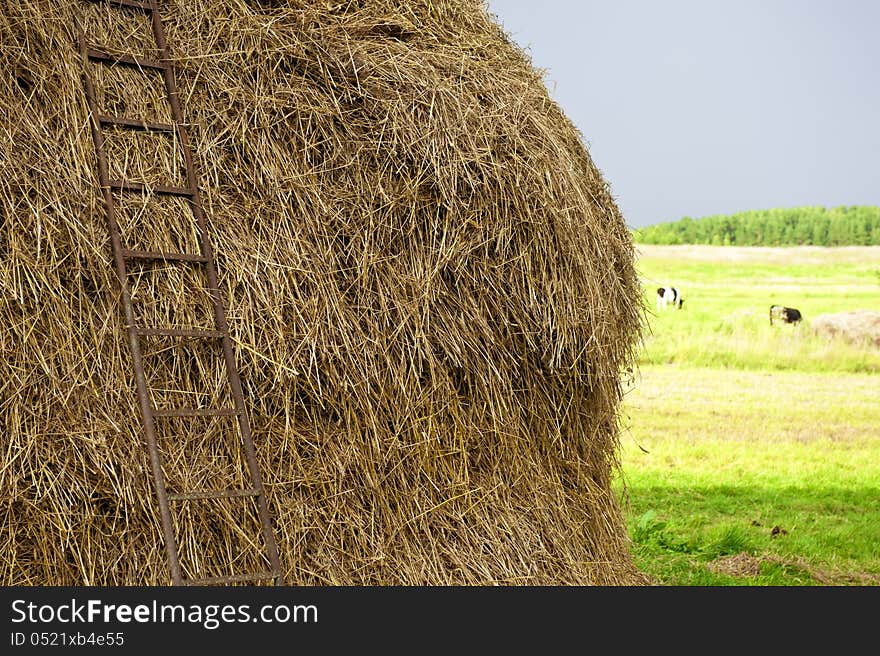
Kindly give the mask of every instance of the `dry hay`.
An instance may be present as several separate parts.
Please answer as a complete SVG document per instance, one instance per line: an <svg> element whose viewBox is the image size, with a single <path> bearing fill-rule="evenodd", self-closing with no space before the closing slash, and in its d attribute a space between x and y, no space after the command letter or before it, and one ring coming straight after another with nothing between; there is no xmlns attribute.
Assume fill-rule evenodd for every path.
<svg viewBox="0 0 880 656"><path fill-rule="evenodd" d="M760 567L762 560L745 552L717 558L707 564L707 569L713 573L735 577L757 577L760 573Z"/></svg>
<svg viewBox="0 0 880 656"><path fill-rule="evenodd" d="M831 338L839 338L851 343L876 347L880 347L880 312L868 310L856 310L832 314L824 314L816 316L810 323L812 330L818 335Z"/></svg>
<svg viewBox="0 0 880 656"><path fill-rule="evenodd" d="M477 1L168 0L161 3L194 145L234 341L287 581L294 584L631 584L645 581L632 564L622 515L609 486L617 472L619 373L631 365L643 322L629 232L576 130L547 95L541 76ZM7 584L163 584L169 581L101 199L99 195L73 25L79 16L93 44L114 52L149 56L152 42L144 20L77 0L0 0L0 356L0 519L0 582ZM171 491L246 485L232 425L223 420L167 422L160 437ZM186 577L240 573L256 566L252 508L203 501L188 519L178 513L182 564ZM222 402L220 362L205 345L157 337L145 350L157 405L209 406ZM207 323L197 292L202 282L177 265L132 271L140 320L188 327ZM123 235L131 248L194 248L185 210L165 199L127 199ZM158 83L141 72L94 69L105 113L168 121ZM172 149L152 135L115 135L111 176L174 182L182 175Z"/></svg>

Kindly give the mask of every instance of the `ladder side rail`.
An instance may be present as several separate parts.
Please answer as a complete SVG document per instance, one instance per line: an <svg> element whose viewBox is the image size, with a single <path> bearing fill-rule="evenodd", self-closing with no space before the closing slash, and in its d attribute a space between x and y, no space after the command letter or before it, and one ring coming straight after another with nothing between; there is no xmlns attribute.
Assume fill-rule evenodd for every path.
<svg viewBox="0 0 880 656"><path fill-rule="evenodd" d="M212 245L208 237L207 222L203 210L198 182L180 105L174 70L162 23L155 0L150 0L153 9L152 16L153 33L166 67L163 72L168 100L171 107L173 121L177 125L181 151L184 158L188 184L192 194L190 205L198 226L202 252L207 261L206 270L209 286L213 296L214 317L217 329L224 333L222 348L234 402L239 413L238 420L244 446L247 464L251 475L253 486L259 493L257 497L258 509L264 540L271 565L277 576L276 582L283 584L283 575L264 488L252 436L251 427L244 403L244 397L221 295Z"/></svg>

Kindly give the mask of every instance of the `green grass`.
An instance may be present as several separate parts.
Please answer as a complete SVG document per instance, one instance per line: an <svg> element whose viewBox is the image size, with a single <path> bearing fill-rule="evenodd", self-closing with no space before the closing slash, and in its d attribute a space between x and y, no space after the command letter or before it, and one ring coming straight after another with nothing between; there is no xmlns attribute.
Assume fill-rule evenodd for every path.
<svg viewBox="0 0 880 656"><path fill-rule="evenodd" d="M864 272L879 268L880 249L851 253L790 249L738 249L737 263L718 261L717 252L682 246L674 260L665 246L654 259L649 247L642 247L641 268L649 289L667 283L682 287L686 309L650 318L655 335L646 343L639 374L623 401L622 476L617 485L625 510L637 565L663 585L880 585L880 379L877 350L809 336L806 330L763 325L771 301L800 307L808 318L816 312L880 307L880 283ZM720 325L713 313L729 316L739 312L736 319ZM771 292L769 299L747 287ZM821 290L846 291L839 296Z"/></svg>

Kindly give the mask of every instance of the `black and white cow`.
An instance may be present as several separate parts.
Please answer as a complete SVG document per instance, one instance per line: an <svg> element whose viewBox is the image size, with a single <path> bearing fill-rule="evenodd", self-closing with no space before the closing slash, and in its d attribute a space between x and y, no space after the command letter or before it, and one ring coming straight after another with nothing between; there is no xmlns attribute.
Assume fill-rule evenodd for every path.
<svg viewBox="0 0 880 656"><path fill-rule="evenodd" d="M657 298L656 302L658 311L667 309L667 305L671 303L674 308L681 309L683 304L683 300L678 289L674 287L661 287L657 289Z"/></svg>
<svg viewBox="0 0 880 656"><path fill-rule="evenodd" d="M771 305L769 315L770 325L773 325L774 318L783 321L784 323L797 324L802 320L802 314L798 309L777 305Z"/></svg>

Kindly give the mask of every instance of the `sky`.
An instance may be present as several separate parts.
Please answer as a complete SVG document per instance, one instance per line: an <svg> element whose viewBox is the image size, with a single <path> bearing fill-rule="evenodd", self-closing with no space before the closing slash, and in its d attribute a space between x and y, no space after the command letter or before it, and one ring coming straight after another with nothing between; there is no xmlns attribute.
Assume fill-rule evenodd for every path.
<svg viewBox="0 0 880 656"><path fill-rule="evenodd" d="M487 5L506 31L544 73L549 91L578 129L630 227L746 210L815 205L880 205L880 2L871 0L664 0L488 0Z"/></svg>

